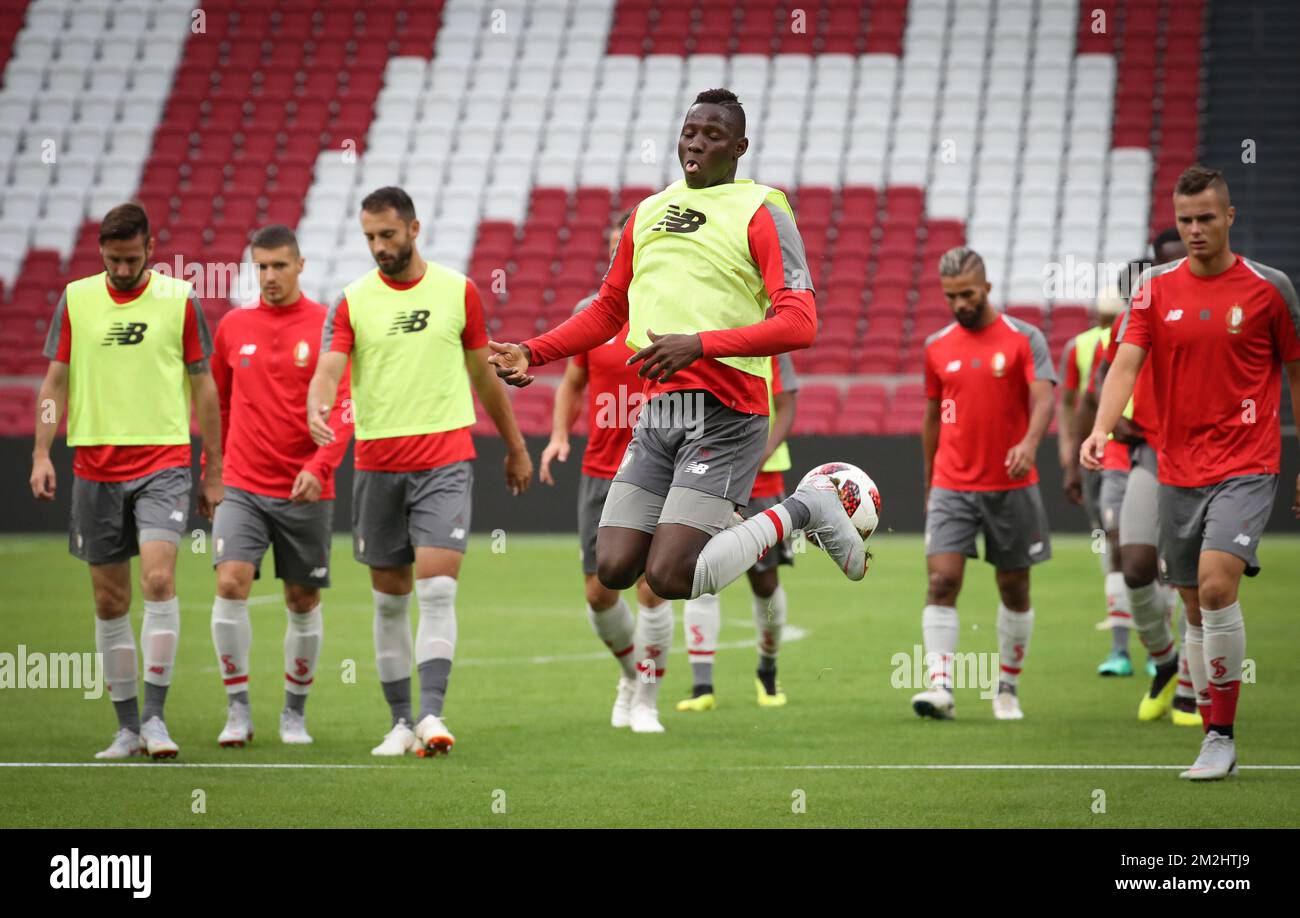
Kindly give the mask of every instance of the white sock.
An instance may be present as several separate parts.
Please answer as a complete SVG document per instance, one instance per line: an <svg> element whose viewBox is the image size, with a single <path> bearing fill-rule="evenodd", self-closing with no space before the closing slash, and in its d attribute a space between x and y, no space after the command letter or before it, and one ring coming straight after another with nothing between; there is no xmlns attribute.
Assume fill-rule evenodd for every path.
<svg viewBox="0 0 1300 918"><path fill-rule="evenodd" d="M165 688L170 685L177 651L180 622L178 597L163 601L144 601L145 612L141 628L141 645L143 649L145 666L144 682Z"/></svg>
<svg viewBox="0 0 1300 918"><path fill-rule="evenodd" d="M670 648L673 628L672 603L666 600L652 609L639 605L634 637L636 664L638 679L632 704L656 707L659 684L663 677Z"/></svg>
<svg viewBox="0 0 1300 918"><path fill-rule="evenodd" d="M1174 659L1177 649L1169 624L1167 595L1160 591L1156 583L1152 583L1128 590L1132 617L1141 641L1157 666L1162 665Z"/></svg>
<svg viewBox="0 0 1300 918"><path fill-rule="evenodd" d="M720 630L720 597L715 594L706 594L685 601L683 608L683 623L688 656L691 667L693 684L698 686L712 685L712 671Z"/></svg>
<svg viewBox="0 0 1300 918"><path fill-rule="evenodd" d="M1195 699L1196 695L1190 673L1189 655L1186 645L1189 625L1185 613L1180 614L1178 627L1180 638L1180 665L1177 686L1175 692L1175 698L1190 699Z"/></svg>
<svg viewBox="0 0 1300 918"><path fill-rule="evenodd" d="M102 655L111 700L115 702L127 701L137 697L138 662L137 650L128 613L117 618L105 620L97 617L95 621L96 650Z"/></svg>
<svg viewBox="0 0 1300 918"><path fill-rule="evenodd" d="M319 602L314 608L303 614L286 609L287 623L284 644L286 691L293 694L306 696L314 679L314 675L323 641L323 619Z"/></svg>
<svg viewBox="0 0 1300 918"><path fill-rule="evenodd" d="M1011 611L1000 602L997 617L997 626L1000 662L1000 681L1016 687L1026 657L1034 620L1034 611L1032 607L1023 613Z"/></svg>
<svg viewBox="0 0 1300 918"><path fill-rule="evenodd" d="M1183 659L1186 664L1198 708L1208 708L1211 702L1209 688L1209 681L1204 652L1204 636L1202 626L1196 626L1189 623L1183 643Z"/></svg>
<svg viewBox="0 0 1300 918"><path fill-rule="evenodd" d="M928 605L923 608L922 621L923 640L928 671L928 680L931 687L942 687L951 691L953 686L952 664L959 638L959 619L956 607Z"/></svg>
<svg viewBox="0 0 1300 918"><path fill-rule="evenodd" d="M456 579L449 576L436 576L415 581L419 611L419 620L416 633L415 652L417 666L433 659L453 660L457 633L457 623L455 611Z"/></svg>
<svg viewBox="0 0 1300 918"><path fill-rule="evenodd" d="M631 612L621 594L615 604L599 613L587 603L587 621L591 623L591 629L613 655L625 677L629 679L636 679L636 661L631 654L634 648L632 637L636 625Z"/></svg>
<svg viewBox="0 0 1300 918"><path fill-rule="evenodd" d="M214 600L211 619L211 633L217 656L219 670L228 695L247 691L249 676L249 656L251 644L251 626L247 600L233 600L216 596Z"/></svg>
<svg viewBox="0 0 1300 918"><path fill-rule="evenodd" d="M1234 683L1240 683L1245 652L1246 635L1240 602L1235 602L1219 610L1201 609L1202 627L1204 637L1203 652L1210 688L1210 697L1213 704L1216 691L1227 689Z"/></svg>
<svg viewBox="0 0 1300 918"><path fill-rule="evenodd" d="M717 533L705 545L698 557L693 582L691 599L710 593L716 594L747 571L769 549L788 535L792 529L789 512L783 505L779 504L745 521Z"/></svg>
<svg viewBox="0 0 1300 918"><path fill-rule="evenodd" d="M787 609L786 594L779 584L770 597L764 598L753 595L753 609L757 635L757 649L759 657L775 660L779 653L784 625L787 621Z"/></svg>
<svg viewBox="0 0 1300 918"><path fill-rule="evenodd" d="M409 615L410 594L398 595L385 594L372 589L375 612L373 632L376 655L376 664L381 683L411 678L412 648Z"/></svg>
<svg viewBox="0 0 1300 918"><path fill-rule="evenodd" d="M1131 621L1131 610L1128 592L1124 579L1123 573L1118 571L1111 571L1106 574L1104 581L1104 593L1106 598L1108 614L1120 613L1119 617L1129 618Z"/></svg>

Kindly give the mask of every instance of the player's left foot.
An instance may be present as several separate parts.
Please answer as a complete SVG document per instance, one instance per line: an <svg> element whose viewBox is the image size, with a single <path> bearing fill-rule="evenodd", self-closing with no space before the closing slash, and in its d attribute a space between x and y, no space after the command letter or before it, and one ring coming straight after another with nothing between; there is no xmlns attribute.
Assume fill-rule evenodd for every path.
<svg viewBox="0 0 1300 918"><path fill-rule="evenodd" d="M1197 781L1218 780L1237 773L1237 762L1235 752L1235 742L1233 738L1224 736L1212 730L1206 733L1199 755L1189 770L1180 773L1180 778Z"/></svg>
<svg viewBox="0 0 1300 918"><path fill-rule="evenodd" d="M1128 677L1133 675L1133 668L1131 660L1128 654L1118 650L1112 650L1104 661L1098 667L1098 676L1111 676Z"/></svg>
<svg viewBox="0 0 1300 918"><path fill-rule="evenodd" d="M636 680L623 675L619 680L616 697L611 714L610 722L612 727L619 728L628 727L631 722L631 707L636 687Z"/></svg>
<svg viewBox="0 0 1300 918"><path fill-rule="evenodd" d="M630 725L632 733L664 733L665 729L660 722L657 708L648 705L640 704L632 706L630 716Z"/></svg>
<svg viewBox="0 0 1300 918"><path fill-rule="evenodd" d="M279 731L282 742L288 744L311 744L314 740L306 730L304 715L285 709L281 714Z"/></svg>
<svg viewBox="0 0 1300 918"><path fill-rule="evenodd" d="M1151 687L1156 690L1154 694L1150 691L1144 694L1139 706L1138 719L1143 722L1160 720L1169 713L1177 686L1177 660L1172 663L1172 672L1163 686L1157 689L1155 684Z"/></svg>
<svg viewBox="0 0 1300 918"><path fill-rule="evenodd" d="M95 754L95 759L122 759L145 754L145 745L139 734L127 728L120 728L116 734L110 746Z"/></svg>
<svg viewBox="0 0 1300 918"><path fill-rule="evenodd" d="M951 691L941 686L935 686L913 696L911 700L912 707L918 716L939 719L954 719L955 709L954 697Z"/></svg>
<svg viewBox="0 0 1300 918"><path fill-rule="evenodd" d="M224 728L219 735L218 742L222 748L241 748L254 737L249 706L240 702L236 701L229 703L227 721Z"/></svg>
<svg viewBox="0 0 1300 918"><path fill-rule="evenodd" d="M178 746L170 737L164 722L160 717L154 716L144 723L141 730L141 738L144 742L147 754L156 760L175 758L179 752Z"/></svg>
<svg viewBox="0 0 1300 918"><path fill-rule="evenodd" d="M859 581L865 576L867 557L862 537L852 523L843 505L836 485L828 475L814 475L798 487L792 496L808 508L810 515L809 523L804 527L805 536L824 550L851 581Z"/></svg>
<svg viewBox="0 0 1300 918"><path fill-rule="evenodd" d="M372 755L381 756L401 756L416 747L417 741L415 735L406 720L401 720L392 727L378 746L372 749Z"/></svg>
<svg viewBox="0 0 1300 918"><path fill-rule="evenodd" d="M1154 678L1157 673L1157 667L1153 660L1148 657L1144 670L1148 678Z"/></svg>
<svg viewBox="0 0 1300 918"><path fill-rule="evenodd" d="M700 712L712 710L717 707L715 695L710 691L678 702L675 709L680 712Z"/></svg>
<svg viewBox="0 0 1300 918"><path fill-rule="evenodd" d="M428 713L415 727L416 753L422 757L431 757L448 754L451 750L455 741L454 737L439 717Z"/></svg>
<svg viewBox="0 0 1300 918"><path fill-rule="evenodd" d="M773 686L774 691L770 692L761 679L756 678L757 702L760 707L776 707L783 706L787 703L787 699L779 684L774 681Z"/></svg>
<svg viewBox="0 0 1300 918"><path fill-rule="evenodd" d="M1202 719L1197 709L1195 698L1184 698L1175 696L1172 703L1171 716L1172 721L1175 725L1182 726L1198 727L1203 725Z"/></svg>
<svg viewBox="0 0 1300 918"><path fill-rule="evenodd" d="M999 686L999 690L993 701L993 712L996 720L1019 720L1024 718L1016 692L1009 686L1004 684Z"/></svg>

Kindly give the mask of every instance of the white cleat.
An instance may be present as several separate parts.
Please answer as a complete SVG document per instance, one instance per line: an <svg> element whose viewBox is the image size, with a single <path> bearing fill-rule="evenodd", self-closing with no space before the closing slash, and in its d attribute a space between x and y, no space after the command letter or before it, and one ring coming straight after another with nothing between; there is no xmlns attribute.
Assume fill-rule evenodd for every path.
<svg viewBox="0 0 1300 918"><path fill-rule="evenodd" d="M996 720L1022 720L1024 716L1019 704L1018 697L1014 692L1000 690L993 700L993 712Z"/></svg>
<svg viewBox="0 0 1300 918"><path fill-rule="evenodd" d="M155 716L143 724L140 735L145 745L146 752L155 760L175 758L179 752L179 747L170 737L164 722L160 717Z"/></svg>
<svg viewBox="0 0 1300 918"><path fill-rule="evenodd" d="M378 756L401 756L417 747L417 742L415 734L405 720L398 722L385 736L381 744L373 748L371 754Z"/></svg>
<svg viewBox="0 0 1300 918"><path fill-rule="evenodd" d="M1189 770L1180 773L1180 778L1196 781L1217 780L1237 774L1237 764L1234 739L1220 734L1212 730L1205 735L1199 755Z"/></svg>
<svg viewBox="0 0 1300 918"><path fill-rule="evenodd" d="M414 749L420 757L432 757L449 754L455 742L455 738L439 717L429 714L424 717L415 728L415 740Z"/></svg>
<svg viewBox="0 0 1300 918"><path fill-rule="evenodd" d="M630 728L633 733L664 733L665 729L660 722L657 708L644 704L632 706L630 710Z"/></svg>
<svg viewBox="0 0 1300 918"><path fill-rule="evenodd" d="M305 725L305 716L296 712L286 710L281 712L279 732L282 742L286 744L313 744L313 739L307 731Z"/></svg>
<svg viewBox="0 0 1300 918"><path fill-rule="evenodd" d="M217 741L222 748L241 748L253 739L253 730L249 706L239 702L231 702L228 707L228 715L226 724Z"/></svg>
<svg viewBox="0 0 1300 918"><path fill-rule="evenodd" d="M123 759L145 754L145 745L139 734L126 728L121 728L117 732L110 746L94 755L95 759Z"/></svg>
<svg viewBox="0 0 1300 918"><path fill-rule="evenodd" d="M918 716L944 720L954 719L955 713L955 702L953 694L947 689L941 686L935 686L913 696L911 700L912 707Z"/></svg>
<svg viewBox="0 0 1300 918"><path fill-rule="evenodd" d="M623 728L631 725L631 706L637 683L634 679L624 676L619 679L616 696L611 715L610 724L616 728Z"/></svg>
<svg viewBox="0 0 1300 918"><path fill-rule="evenodd" d="M851 581L862 580L866 572L866 549L862 538L852 523L841 501L837 485L829 475L815 475L800 485L792 495L807 507L810 513L810 519L804 530L806 536L825 551Z"/></svg>

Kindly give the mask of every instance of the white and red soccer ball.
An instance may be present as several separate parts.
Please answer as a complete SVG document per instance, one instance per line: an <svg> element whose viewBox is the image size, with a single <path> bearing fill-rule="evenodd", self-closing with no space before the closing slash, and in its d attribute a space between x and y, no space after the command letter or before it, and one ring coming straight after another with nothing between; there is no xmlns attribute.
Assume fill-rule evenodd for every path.
<svg viewBox="0 0 1300 918"><path fill-rule="evenodd" d="M860 468L847 462L829 462L814 468L807 473L801 483L816 475L828 475L835 484L842 503L852 522L865 542L878 527L881 502L879 491L873 480Z"/></svg>

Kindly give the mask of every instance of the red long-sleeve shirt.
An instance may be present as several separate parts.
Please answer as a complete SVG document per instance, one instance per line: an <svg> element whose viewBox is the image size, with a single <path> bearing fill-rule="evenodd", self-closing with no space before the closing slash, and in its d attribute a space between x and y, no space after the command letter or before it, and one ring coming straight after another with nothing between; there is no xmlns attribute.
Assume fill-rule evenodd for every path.
<svg viewBox="0 0 1300 918"><path fill-rule="evenodd" d="M274 498L288 498L300 470L310 471L322 484L321 499L334 499L334 472L343 458L352 435L349 376L346 370L328 423L336 435L333 443L319 447L312 441L306 421L307 390L316 366L326 307L303 296L288 306L272 306L261 300L256 308L235 310L226 315L217 329L211 369L220 399L224 455L223 482L230 486Z"/></svg>
<svg viewBox="0 0 1300 918"><path fill-rule="evenodd" d="M799 277L805 284L810 276L801 245L784 247L771 206L758 207L748 226L749 251L761 274L775 315L747 327L701 331L702 356L664 382L646 380L643 390L647 399L663 391L705 389L735 411L766 416L769 412L767 383L764 379L719 362L716 358L730 356L770 356L808 347L815 337L817 323L813 290L790 288L788 278ZM591 304L553 330L526 341L534 366L588 351L615 336L629 319L627 291L633 276L633 229L636 219L635 209L627 221L599 293ZM792 232L794 224L781 212Z"/></svg>

